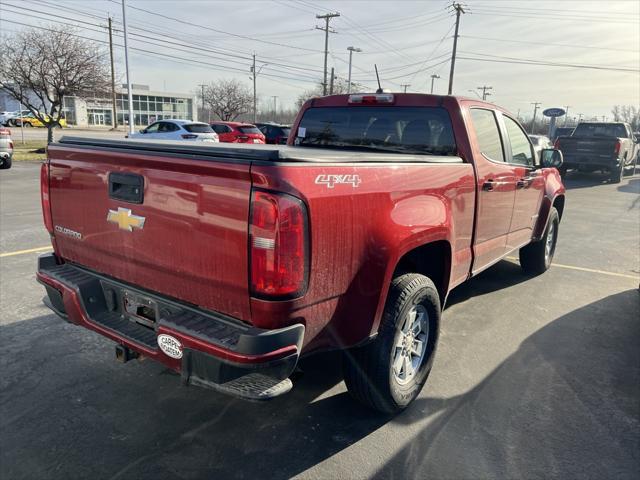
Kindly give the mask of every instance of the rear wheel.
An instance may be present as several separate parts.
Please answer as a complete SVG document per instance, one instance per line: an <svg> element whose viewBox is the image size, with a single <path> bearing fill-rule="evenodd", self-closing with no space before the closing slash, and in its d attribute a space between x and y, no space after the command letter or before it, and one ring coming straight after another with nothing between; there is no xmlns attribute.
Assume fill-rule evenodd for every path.
<svg viewBox="0 0 640 480"><path fill-rule="evenodd" d="M611 183L620 183L624 175L624 167L625 159L621 159L619 168L612 170L610 177Z"/></svg>
<svg viewBox="0 0 640 480"><path fill-rule="evenodd" d="M523 247L519 251L519 257L521 266L526 273L532 275L538 275L546 271L550 266L552 262L557 242L559 222L559 215L556 209L552 206L545 232L541 239Z"/></svg>
<svg viewBox="0 0 640 480"><path fill-rule="evenodd" d="M27 122L22 122L25 128L29 128L32 127L31 123Z"/></svg>
<svg viewBox="0 0 640 480"><path fill-rule="evenodd" d="M432 281L423 275L411 273L396 277L391 285L378 335L374 341L362 347L352 349L345 352L343 366L346 385L351 395L366 406L384 413L395 413L404 409L418 396L426 381L432 365L437 339L441 311L438 292Z"/></svg>
<svg viewBox="0 0 640 480"><path fill-rule="evenodd" d="M0 169L7 169L11 168L12 163L12 159L13 158L9 157L5 159L4 159L0 165Z"/></svg>
<svg viewBox="0 0 640 480"><path fill-rule="evenodd" d="M632 163L629 167L628 170L625 170L624 175L627 176L632 176L635 174L635 170L638 159L638 156L636 155Z"/></svg>

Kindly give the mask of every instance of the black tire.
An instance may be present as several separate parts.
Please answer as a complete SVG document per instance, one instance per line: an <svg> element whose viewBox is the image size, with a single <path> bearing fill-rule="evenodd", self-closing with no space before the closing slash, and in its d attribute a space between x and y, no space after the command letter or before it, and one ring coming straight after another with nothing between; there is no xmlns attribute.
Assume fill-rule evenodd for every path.
<svg viewBox="0 0 640 480"><path fill-rule="evenodd" d="M20 122L23 123L25 128L30 128L32 127L31 123L27 122Z"/></svg>
<svg viewBox="0 0 640 480"><path fill-rule="evenodd" d="M519 254L520 265L525 272L530 275L538 275L544 273L550 266L552 262L556 247L559 229L559 215L556 209L552 207L544 234L540 240L531 243L520 249ZM547 253L547 241L551 235L550 251Z"/></svg>
<svg viewBox="0 0 640 480"><path fill-rule="evenodd" d="M558 169L559 173L561 177L561 178L565 178L567 174L568 168L564 166L560 166Z"/></svg>
<svg viewBox="0 0 640 480"><path fill-rule="evenodd" d="M611 183L616 183L614 184L620 183L624 175L624 169L625 171L624 165L625 159L621 159L619 168L611 172L610 179Z"/></svg>
<svg viewBox="0 0 640 480"><path fill-rule="evenodd" d="M441 311L439 296L436 287L430 279L420 274L408 273L397 277L392 281L378 334L375 340L365 346L348 350L343 355L343 368L345 380L349 393L357 400L366 406L387 414L397 413L405 408L417 397L424 385L432 366L437 342ZM409 319L409 311L419 309L418 317L426 327L426 336L423 337L424 352L421 357L416 354L416 365L413 376L407 376L406 364L400 361L401 367L405 369L405 379L399 379L400 371L396 376L392 361L404 356L405 349L396 345L406 336L401 329Z"/></svg>
<svg viewBox="0 0 640 480"><path fill-rule="evenodd" d="M635 173L636 165L639 157L635 156L634 160L628 168L628 171L626 168L623 175L626 176L633 176Z"/></svg>
<svg viewBox="0 0 640 480"><path fill-rule="evenodd" d="M12 158L10 157L2 161L2 164L0 164L0 169L7 169L11 168L12 162Z"/></svg>

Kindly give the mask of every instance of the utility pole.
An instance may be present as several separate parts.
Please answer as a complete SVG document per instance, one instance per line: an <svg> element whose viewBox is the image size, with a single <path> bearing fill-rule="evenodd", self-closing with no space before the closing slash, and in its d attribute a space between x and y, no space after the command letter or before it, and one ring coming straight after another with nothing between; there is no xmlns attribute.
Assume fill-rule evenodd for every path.
<svg viewBox="0 0 640 480"><path fill-rule="evenodd" d="M112 26L112 19L110 15L108 18L109 42L110 58L111 74L112 108L113 111L112 124L114 130L117 129L117 117L116 102L115 79L114 56L113 49Z"/></svg>
<svg viewBox="0 0 640 480"><path fill-rule="evenodd" d="M133 111L133 100L131 80L129 65L128 48L128 39L126 17L126 7L125 0L122 0L123 24L124 41L125 51L125 56L126 76L127 80L128 102L128 108L129 116L128 129L129 135L134 134L134 127L135 121Z"/></svg>
<svg viewBox="0 0 640 480"><path fill-rule="evenodd" d="M487 96L489 96L492 94L487 91L494 89L490 86L483 86L481 87L477 87L478 90L482 90L482 100L485 101L486 101Z"/></svg>
<svg viewBox="0 0 640 480"><path fill-rule="evenodd" d="M331 70L330 85L329 94L333 96L334 84L335 75L334 71L334 67L332 67Z"/></svg>
<svg viewBox="0 0 640 480"><path fill-rule="evenodd" d="M464 9L460 3L453 3L452 6L456 12L456 20L453 47L451 61L449 81L448 91L448 95L452 94L455 65L456 54L460 19L461 13L465 13Z"/></svg>
<svg viewBox="0 0 640 480"><path fill-rule="evenodd" d="M568 119L569 115L568 115L570 107L571 107L570 105L566 105L565 108L565 115L564 122L563 126L566 126L567 124Z"/></svg>
<svg viewBox="0 0 640 480"><path fill-rule="evenodd" d="M407 88L412 84L401 84L401 87L404 89L404 93L407 93Z"/></svg>
<svg viewBox="0 0 640 480"><path fill-rule="evenodd" d="M274 120L277 114L277 100L278 96L272 96L273 100L274 108Z"/></svg>
<svg viewBox="0 0 640 480"><path fill-rule="evenodd" d="M535 123L538 107L539 109L539 105L541 105L541 102L531 102L531 105L534 105L534 109L533 116L531 124L530 132L531 134L535 134L534 127L535 129Z"/></svg>
<svg viewBox="0 0 640 480"><path fill-rule="evenodd" d="M200 84L197 86L201 87L201 103L202 115L202 119L200 119L200 121L204 121L205 109L205 89L206 85L204 84Z"/></svg>
<svg viewBox="0 0 640 480"><path fill-rule="evenodd" d="M256 54L252 53L253 63L251 68L253 84L253 123L255 124L257 120L257 101L256 78L257 74L256 69Z"/></svg>
<svg viewBox="0 0 640 480"><path fill-rule="evenodd" d="M348 80L347 93L350 93L351 89L351 84L352 62L352 57L354 52L362 52L361 48L357 48L355 47L351 46L346 49L349 51L349 63L348 76Z"/></svg>
<svg viewBox="0 0 640 480"><path fill-rule="evenodd" d="M441 78L440 76L436 74L432 74L431 77L431 88L430 93L433 94L434 88L434 83L435 79L437 79Z"/></svg>
<svg viewBox="0 0 640 480"><path fill-rule="evenodd" d="M328 39L329 33L337 33L329 28L329 23L331 18L339 17L341 13L335 12L337 13L330 13L323 15L316 15L317 19L325 19L325 27L320 27L316 26L315 28L321 30L325 32L324 64L323 90L323 95L327 95L327 69L328 47Z"/></svg>

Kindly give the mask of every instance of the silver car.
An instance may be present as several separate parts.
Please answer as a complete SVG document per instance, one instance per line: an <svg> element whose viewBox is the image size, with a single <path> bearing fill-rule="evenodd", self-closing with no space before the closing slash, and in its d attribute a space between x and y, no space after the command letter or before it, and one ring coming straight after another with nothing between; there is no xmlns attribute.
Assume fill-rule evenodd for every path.
<svg viewBox="0 0 640 480"><path fill-rule="evenodd" d="M212 142L219 142L219 138L216 132L206 123L174 119L167 119L159 121L153 123L144 129L128 136L130 138L152 140L182 140Z"/></svg>
<svg viewBox="0 0 640 480"><path fill-rule="evenodd" d="M7 169L11 168L14 146L10 136L11 133L9 129L0 127L0 169Z"/></svg>

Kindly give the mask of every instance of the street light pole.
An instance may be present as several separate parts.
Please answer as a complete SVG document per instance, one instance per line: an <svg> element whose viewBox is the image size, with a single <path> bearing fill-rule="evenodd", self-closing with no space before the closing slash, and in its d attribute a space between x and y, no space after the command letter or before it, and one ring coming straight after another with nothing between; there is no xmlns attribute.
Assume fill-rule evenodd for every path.
<svg viewBox="0 0 640 480"><path fill-rule="evenodd" d="M134 123L132 89L129 65L128 46L128 39L126 17L126 7L125 0L122 0L123 24L124 41L125 51L125 62L127 83L128 97L128 109L129 115L128 130L130 136L134 133Z"/></svg>
<svg viewBox="0 0 640 480"><path fill-rule="evenodd" d="M530 132L531 134L535 134L535 123L536 119L537 111L542 102L531 102L531 105L534 105L534 109L533 116L531 124Z"/></svg>
<svg viewBox="0 0 640 480"><path fill-rule="evenodd" d="M439 79L440 77L440 76L436 74L432 74L431 77L431 88L430 93L433 94L434 88L434 83L435 79Z"/></svg>
<svg viewBox="0 0 640 480"><path fill-rule="evenodd" d="M352 60L353 52L362 52L361 48L357 48L355 47L351 46L346 49L349 51L349 59L348 78L348 82L347 93L350 93L351 89L351 84L352 64Z"/></svg>

